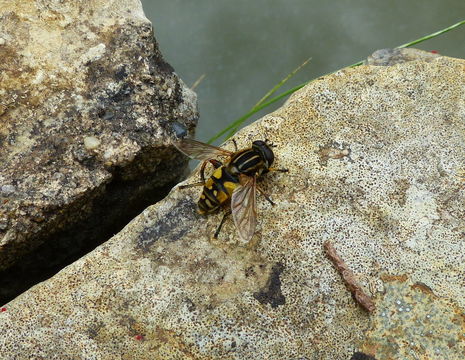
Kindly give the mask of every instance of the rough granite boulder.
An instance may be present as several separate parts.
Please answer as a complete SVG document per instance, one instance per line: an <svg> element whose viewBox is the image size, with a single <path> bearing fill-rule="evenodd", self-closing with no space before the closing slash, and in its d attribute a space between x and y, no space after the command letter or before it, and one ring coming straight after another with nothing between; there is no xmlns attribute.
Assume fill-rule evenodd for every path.
<svg viewBox="0 0 465 360"><path fill-rule="evenodd" d="M162 198L185 173L187 162L170 144L167 134L192 134L197 120L196 96L182 82L163 59L154 40L151 24L145 17L139 0L49 1L20 2L0 0L0 290L0 303L6 302L34 281L45 279L66 261L108 239L148 205Z"/></svg>
<svg viewBox="0 0 465 360"><path fill-rule="evenodd" d="M342 360L351 359L463 359L465 355L465 296L465 182L459 175L465 164L465 61L440 56L427 61L416 60L389 66L367 65L339 71L314 81L293 95L281 108L241 131L235 138L240 148L249 146L252 140L268 138L275 144L276 166L289 168L289 174L271 173L264 176L262 186L277 204L273 207L262 197L258 197L258 228L250 243L242 243L231 221L227 221L217 241L210 238L223 214L202 217L195 212L200 188L173 189L167 198L144 211L112 239L44 283L39 284L6 305L0 315L0 344L4 359L118 359L309 359ZM357 278L363 290L373 298L376 310L369 314L356 303L322 248L328 239ZM187 182L196 182L199 175L197 169Z"/></svg>

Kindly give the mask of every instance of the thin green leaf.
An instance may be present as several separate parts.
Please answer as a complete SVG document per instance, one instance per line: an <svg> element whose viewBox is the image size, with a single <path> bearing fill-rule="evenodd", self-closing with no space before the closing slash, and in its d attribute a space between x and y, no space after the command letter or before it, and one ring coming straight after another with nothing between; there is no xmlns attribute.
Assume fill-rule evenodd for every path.
<svg viewBox="0 0 465 360"><path fill-rule="evenodd" d="M253 111L268 99L280 88L290 79L300 70L312 59L308 58L300 65L290 73L276 85L261 98L249 111ZM238 130L241 124L240 122L237 126L232 128L226 136L226 138L229 138L235 134Z"/></svg>
<svg viewBox="0 0 465 360"><path fill-rule="evenodd" d="M403 48L412 46L422 42L433 38L443 34L452 30L460 26L465 24L465 20L463 20L459 22L448 27L418 39L408 43L398 46L398 48Z"/></svg>
<svg viewBox="0 0 465 360"><path fill-rule="evenodd" d="M271 99L266 102L260 104L259 106L255 107L245 114L233 122L225 128L219 132L208 141L210 143L220 138L228 132L226 139L233 135L241 125L245 121L259 111L268 106L276 102L300 89L316 79L313 79L309 81L294 87ZM459 22L448 27L428 35L422 37L413 41L398 46L398 48L403 48L412 46L436 37L454 29L460 26L465 24L465 19ZM355 67L363 64L363 60L362 60L350 65L343 68L351 67ZM338 70L320 76L324 76L332 74Z"/></svg>
<svg viewBox="0 0 465 360"><path fill-rule="evenodd" d="M269 91L253 106L251 110L255 109L259 106L264 102L272 95L289 80L308 63L311 59L311 57L307 59L300 65L296 68L283 79Z"/></svg>

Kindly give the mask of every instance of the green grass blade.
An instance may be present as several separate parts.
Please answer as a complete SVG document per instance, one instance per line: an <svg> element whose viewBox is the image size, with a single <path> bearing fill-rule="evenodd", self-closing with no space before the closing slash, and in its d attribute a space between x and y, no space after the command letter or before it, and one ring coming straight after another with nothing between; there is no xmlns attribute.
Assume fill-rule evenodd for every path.
<svg viewBox="0 0 465 360"><path fill-rule="evenodd" d="M300 89L316 79L313 79L309 81L296 86L267 101L260 104L260 105L253 108L248 112L233 122L225 128L219 132L207 142L210 143L220 138L224 135L228 133L226 139L233 135L241 125L245 121L259 111L268 106L276 102ZM465 19L448 27L410 42L401 45L397 48L403 48L412 46L436 37L461 26L465 24ZM363 64L363 60L362 60L350 65L343 68L351 67L355 67ZM324 76L332 74L340 69L333 72L328 73L320 76Z"/></svg>
<svg viewBox="0 0 465 360"><path fill-rule="evenodd" d="M269 98L281 87L289 80L308 63L311 59L311 57L307 59L300 65L296 68L283 79L275 86L269 91L253 106L251 110L255 109L263 103Z"/></svg>
<svg viewBox="0 0 465 360"><path fill-rule="evenodd" d="M312 58L308 58L300 65L296 68L283 79L262 97L249 111L252 111L259 107L262 104L268 99L278 90L289 80L308 63L311 59ZM226 139L231 137L232 136L237 132L239 128L242 123L239 123L238 125L232 128L226 136Z"/></svg>
<svg viewBox="0 0 465 360"><path fill-rule="evenodd" d="M286 91L266 102L251 110L247 113L233 122L210 139L209 138L208 144L220 138L224 135L229 131L239 126L246 120L257 112L270 105L280 100L290 94L298 90L308 83L304 83Z"/></svg>
<svg viewBox="0 0 465 360"><path fill-rule="evenodd" d="M408 43L398 46L398 48L402 48L409 47L441 35L454 29L460 26L465 24L465 20L463 20L459 22L448 27L418 39Z"/></svg>
<svg viewBox="0 0 465 360"><path fill-rule="evenodd" d="M240 127L241 124L256 113L270 105L295 92L303 87L316 79L314 79L296 86L286 91L264 103L263 103L258 106L254 107L248 112L244 115L234 121L210 139L208 141L209 144L216 140L220 138L227 133L228 133L225 139L227 139L233 135L237 131L236 129ZM348 66L349 67L354 67L363 64L363 60ZM322 75L323 76L329 75L337 71L336 71Z"/></svg>

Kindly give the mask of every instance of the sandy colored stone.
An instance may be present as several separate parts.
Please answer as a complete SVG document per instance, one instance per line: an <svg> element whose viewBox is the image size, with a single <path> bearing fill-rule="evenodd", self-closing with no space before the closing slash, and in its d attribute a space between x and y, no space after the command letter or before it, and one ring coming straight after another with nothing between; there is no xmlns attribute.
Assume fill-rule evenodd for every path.
<svg viewBox="0 0 465 360"><path fill-rule="evenodd" d="M289 174L273 173L265 175L262 185L277 204L274 208L260 196L257 201L259 214L257 231L250 243L242 243L231 221L227 221L217 241L210 238L223 214L201 217L195 211L200 188L183 189L175 188L165 200L147 209L112 239L55 276L12 301L0 315L0 345L7 359L29 358L33 353L37 358L136 359L302 359L347 360L358 350L370 355L411 354L416 350L421 359L463 359L465 251L465 184L458 172L464 169L465 149L465 60L438 57L429 61L411 61L391 66L364 66L340 71L312 82L291 97L284 106L243 130L235 137L240 148L249 146L252 140L268 138L275 144L276 166L289 168ZM366 292L373 296L376 309L371 316L356 304L322 248L329 239ZM451 329L449 336L433 332L427 341L416 335L403 339L398 337L410 333L411 323L399 321L399 305L412 305L412 314L420 318L427 313L428 300L440 311L444 328ZM397 336L394 353L380 337ZM196 170L187 182L196 182L199 174ZM432 294L417 295L427 288Z"/></svg>
<svg viewBox="0 0 465 360"><path fill-rule="evenodd" d="M183 83L163 59L153 38L152 25L145 17L139 0L51 1L0 1L0 145L0 277L9 283L0 282L0 302L11 295L10 289L30 279L38 271L33 266L53 264L78 249L88 247L107 239L129 221L126 214L138 214L137 203L152 197L162 197L183 175L187 164L170 144L168 135L192 133L197 120L196 97Z"/></svg>

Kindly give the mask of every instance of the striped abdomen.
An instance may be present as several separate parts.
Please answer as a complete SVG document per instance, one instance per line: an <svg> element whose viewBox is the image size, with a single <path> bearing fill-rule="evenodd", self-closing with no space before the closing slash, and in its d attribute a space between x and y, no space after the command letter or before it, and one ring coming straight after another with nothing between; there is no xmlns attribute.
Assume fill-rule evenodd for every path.
<svg viewBox="0 0 465 360"><path fill-rule="evenodd" d="M208 214L217 211L224 203L230 199L235 188L239 185L239 181L238 177L233 175L224 167L217 168L210 178L206 182L202 193L198 203L198 210L200 214Z"/></svg>

